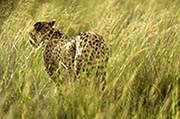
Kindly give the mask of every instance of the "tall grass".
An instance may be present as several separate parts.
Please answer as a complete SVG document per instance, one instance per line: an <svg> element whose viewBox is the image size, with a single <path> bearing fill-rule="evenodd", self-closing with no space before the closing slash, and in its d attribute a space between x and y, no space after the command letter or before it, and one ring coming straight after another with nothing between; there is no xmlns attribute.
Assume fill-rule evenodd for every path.
<svg viewBox="0 0 180 119"><path fill-rule="evenodd" d="M157 0L101 0L97 1L93 0L86 1L80 0L20 0L17 6L3 23L1 27L2 31L0 34L0 118L5 119L17 118L28 119L53 119L62 118L69 119L73 118L82 119L126 119L130 118L141 119L179 119L180 115L180 49L180 16L179 1ZM35 22L41 20L56 20L56 27L61 29L70 36L76 35L82 31L95 31L101 34L110 48L110 56L107 69L107 83L104 91L99 91L94 85L94 80L99 80L95 78L88 82L84 80L77 82L63 83L61 87L61 91L58 91L56 86L46 73L44 69L42 54L42 50L33 49L29 44L27 32L28 28Z"/></svg>

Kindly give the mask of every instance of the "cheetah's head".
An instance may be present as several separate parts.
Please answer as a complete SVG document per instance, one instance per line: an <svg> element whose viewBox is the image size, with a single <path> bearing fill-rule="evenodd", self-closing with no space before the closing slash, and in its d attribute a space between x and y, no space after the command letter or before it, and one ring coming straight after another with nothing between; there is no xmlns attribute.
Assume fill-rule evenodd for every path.
<svg viewBox="0 0 180 119"><path fill-rule="evenodd" d="M46 37L53 29L53 27L55 23L55 21L46 22L42 21L44 22L36 22L33 26L33 27L29 32L30 38L31 38L30 40L30 44L34 47L38 47L41 43L46 42L44 41L47 37L45 39L45 35Z"/></svg>

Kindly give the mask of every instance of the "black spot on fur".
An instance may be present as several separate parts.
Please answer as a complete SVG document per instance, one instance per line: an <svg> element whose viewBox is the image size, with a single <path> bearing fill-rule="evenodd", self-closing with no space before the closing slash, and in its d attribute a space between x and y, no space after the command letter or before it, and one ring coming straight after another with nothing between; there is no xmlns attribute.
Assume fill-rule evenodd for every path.
<svg viewBox="0 0 180 119"><path fill-rule="evenodd" d="M84 42L87 42L87 39L85 39Z"/></svg>
<svg viewBox="0 0 180 119"><path fill-rule="evenodd" d="M53 34L52 38L61 38L62 37L62 33L58 31L55 31Z"/></svg>

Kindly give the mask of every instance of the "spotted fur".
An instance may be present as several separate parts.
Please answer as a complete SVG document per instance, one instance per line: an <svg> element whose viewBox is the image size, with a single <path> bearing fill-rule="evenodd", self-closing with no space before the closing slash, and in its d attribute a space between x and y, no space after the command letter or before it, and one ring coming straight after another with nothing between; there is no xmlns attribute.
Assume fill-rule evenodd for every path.
<svg viewBox="0 0 180 119"><path fill-rule="evenodd" d="M101 77L101 79L105 79L105 70L108 60L108 49L103 38L103 37L96 33L92 32L84 32L75 37L70 37L64 33L60 30L54 28L55 21L50 21L52 22L39 22L35 23L32 29L29 33L31 38L29 42L33 45L31 46L37 47L42 46L44 49L43 55L45 68L46 68L46 71L53 80L57 83L59 79L59 76L61 73L64 78L71 77L71 78L76 80L81 78L81 72L85 72L87 77L94 69L95 71L97 76Z"/></svg>

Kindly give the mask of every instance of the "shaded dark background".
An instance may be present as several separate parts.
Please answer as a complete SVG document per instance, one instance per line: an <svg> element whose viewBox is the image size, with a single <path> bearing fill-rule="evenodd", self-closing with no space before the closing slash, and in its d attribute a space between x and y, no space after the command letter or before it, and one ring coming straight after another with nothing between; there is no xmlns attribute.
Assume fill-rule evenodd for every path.
<svg viewBox="0 0 180 119"><path fill-rule="evenodd" d="M5 20L6 22L6 20L16 8L17 6L18 8L17 4L18 5L19 0L0 0L0 34L1 32L1 27L3 24Z"/></svg>

